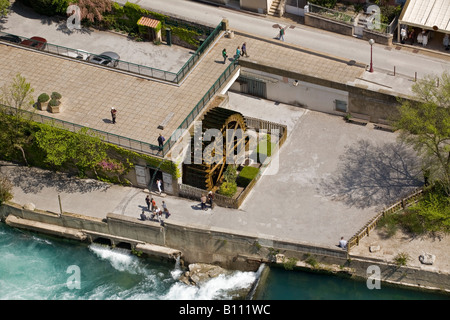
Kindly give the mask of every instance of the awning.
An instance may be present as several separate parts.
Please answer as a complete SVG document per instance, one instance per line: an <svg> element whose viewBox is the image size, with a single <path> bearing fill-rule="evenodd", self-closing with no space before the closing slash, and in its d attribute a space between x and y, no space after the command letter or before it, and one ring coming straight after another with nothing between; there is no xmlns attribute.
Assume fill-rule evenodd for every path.
<svg viewBox="0 0 450 320"><path fill-rule="evenodd" d="M141 26L144 26L149 27L154 29L157 28L161 21L153 19L146 17L142 17L138 20L137 24Z"/></svg>
<svg viewBox="0 0 450 320"><path fill-rule="evenodd" d="M408 0L403 8L402 13L399 19L399 23L407 25L445 33L450 33L450 0Z"/></svg>

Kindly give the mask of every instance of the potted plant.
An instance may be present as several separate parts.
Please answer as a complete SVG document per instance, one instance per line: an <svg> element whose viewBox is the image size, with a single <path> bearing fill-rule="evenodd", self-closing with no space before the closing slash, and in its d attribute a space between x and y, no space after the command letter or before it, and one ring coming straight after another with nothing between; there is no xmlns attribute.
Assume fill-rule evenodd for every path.
<svg viewBox="0 0 450 320"><path fill-rule="evenodd" d="M48 100L49 102L50 98L47 93L42 93L38 98L38 106L40 110L46 110L47 108Z"/></svg>
<svg viewBox="0 0 450 320"><path fill-rule="evenodd" d="M60 93L56 92L52 92L51 97L51 99L58 100L59 100L63 97L62 96Z"/></svg>
<svg viewBox="0 0 450 320"><path fill-rule="evenodd" d="M61 103L60 98L61 100L62 96L60 93L56 92L52 92L50 101L48 104L48 110L52 113L59 113L60 111L60 107Z"/></svg>
<svg viewBox="0 0 450 320"><path fill-rule="evenodd" d="M51 113L59 113L60 111L60 106L61 102L59 100L55 99L51 99L48 103L48 108Z"/></svg>

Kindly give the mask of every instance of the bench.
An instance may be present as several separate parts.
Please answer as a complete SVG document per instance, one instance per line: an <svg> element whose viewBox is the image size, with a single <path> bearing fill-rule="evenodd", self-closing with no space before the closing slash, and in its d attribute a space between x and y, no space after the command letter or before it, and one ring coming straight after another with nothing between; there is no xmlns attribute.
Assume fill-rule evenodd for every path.
<svg viewBox="0 0 450 320"><path fill-rule="evenodd" d="M392 132L396 131L396 128L392 126L391 122L387 120L383 119L378 119L377 123L374 124L375 129L385 130L388 131Z"/></svg>
<svg viewBox="0 0 450 320"><path fill-rule="evenodd" d="M348 120L349 122L356 123L363 125L365 125L370 122L370 117L371 116L357 113L350 113L351 117Z"/></svg>

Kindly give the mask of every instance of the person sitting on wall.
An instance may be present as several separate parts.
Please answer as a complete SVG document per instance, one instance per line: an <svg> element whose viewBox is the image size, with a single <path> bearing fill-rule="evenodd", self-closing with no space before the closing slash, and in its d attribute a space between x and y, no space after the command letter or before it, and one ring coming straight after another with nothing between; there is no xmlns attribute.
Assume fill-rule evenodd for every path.
<svg viewBox="0 0 450 320"><path fill-rule="evenodd" d="M346 249L347 247L347 241L343 238L345 237L341 237L340 241L339 242L339 247L343 248L341 249Z"/></svg>

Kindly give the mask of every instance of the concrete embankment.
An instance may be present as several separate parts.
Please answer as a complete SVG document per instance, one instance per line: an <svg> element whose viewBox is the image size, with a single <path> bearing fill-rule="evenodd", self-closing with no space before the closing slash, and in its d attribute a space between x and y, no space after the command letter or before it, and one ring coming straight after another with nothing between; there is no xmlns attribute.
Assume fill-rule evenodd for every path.
<svg viewBox="0 0 450 320"><path fill-rule="evenodd" d="M383 282L425 289L430 289L450 292L450 275L442 273L392 265L381 261L349 256L346 251L336 248L327 248L304 243L285 241L281 239L259 237L253 234L236 233L225 229L202 227L167 221L162 225L155 221L141 221L136 218L116 214L108 213L105 220L66 212L61 214L25 208L10 202L0 206L0 218L10 226L87 242L105 241L112 246L124 246L151 256L170 260L180 258L184 264L197 263L215 264L227 269L235 270L256 271L262 263L283 265L294 262L294 269L325 272L350 277L366 279L375 275L368 272L371 266L379 267L379 278Z"/></svg>

